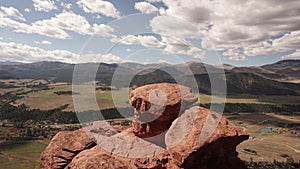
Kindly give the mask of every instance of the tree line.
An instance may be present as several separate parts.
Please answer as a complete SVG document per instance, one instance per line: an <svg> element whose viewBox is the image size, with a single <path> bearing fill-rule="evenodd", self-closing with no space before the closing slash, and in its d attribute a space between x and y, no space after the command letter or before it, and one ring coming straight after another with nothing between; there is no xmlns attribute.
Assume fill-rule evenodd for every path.
<svg viewBox="0 0 300 169"><path fill-rule="evenodd" d="M13 122L25 122L29 120L32 120L36 122L47 121L52 123L63 124L72 124L79 123L78 116L81 122L90 122L100 120L114 119L128 117L133 117L133 109L128 107L129 108L123 108L119 111L118 109L114 108L107 109L99 111L94 110L84 111L82 112L64 111L68 106L67 104L54 109L48 110L33 109L29 109L24 103L18 106L14 106L8 103L6 103L0 107L0 120L9 120Z"/></svg>

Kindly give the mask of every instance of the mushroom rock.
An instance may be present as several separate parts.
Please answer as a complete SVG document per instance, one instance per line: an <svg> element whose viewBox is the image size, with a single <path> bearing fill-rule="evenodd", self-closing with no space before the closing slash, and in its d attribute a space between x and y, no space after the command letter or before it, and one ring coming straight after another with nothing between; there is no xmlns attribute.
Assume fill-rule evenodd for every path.
<svg viewBox="0 0 300 169"><path fill-rule="evenodd" d="M130 103L134 108L134 119L132 125L132 129L136 136L144 138L156 136L166 131L174 120L176 119L181 111L183 111L189 106L193 104L197 101L197 97L193 95L190 88L176 84L161 83L157 84L153 84L147 85L137 88L131 92L130 97Z"/></svg>

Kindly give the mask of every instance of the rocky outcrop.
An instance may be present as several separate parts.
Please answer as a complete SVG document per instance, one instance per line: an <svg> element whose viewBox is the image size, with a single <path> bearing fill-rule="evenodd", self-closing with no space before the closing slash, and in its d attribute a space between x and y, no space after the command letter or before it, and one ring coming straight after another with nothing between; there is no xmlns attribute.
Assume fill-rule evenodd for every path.
<svg viewBox="0 0 300 169"><path fill-rule="evenodd" d="M166 142L167 148L171 153L177 166L184 168L219 169L241 169L245 167L241 160L237 156L236 146L243 141L248 139L250 136L230 123L226 119L226 118L217 113L201 107L195 106L188 110L181 116L175 120L166 135Z"/></svg>
<svg viewBox="0 0 300 169"><path fill-rule="evenodd" d="M91 140L83 129L79 129L81 130L74 131L60 132L54 136L50 143L47 147L45 151L41 154L41 158L43 162L43 167L44 169L48 169L63 168L68 165L77 154L82 151L91 148L95 146L97 144L92 140Z"/></svg>
<svg viewBox="0 0 300 169"><path fill-rule="evenodd" d="M87 150L83 151L75 157L71 163L65 168L68 169L99 169L103 168L108 169L118 169L116 168L122 169L124 168L131 169L137 168L127 160L123 160L122 158L111 155L107 152L102 149L98 146L95 146L94 148Z"/></svg>
<svg viewBox="0 0 300 169"><path fill-rule="evenodd" d="M189 88L180 85L163 83L144 86L136 89L130 94L130 102L135 109L135 124L130 128L120 133L116 132L108 125L104 121L96 122L91 126L85 128L86 134L83 129L72 132L59 132L53 139L42 155L43 164L43 168L66 168L70 169L101 168L169 168L173 169L180 168L207 169L241 169L245 168L243 162L237 157L236 146L244 140L248 139L249 136L241 130L230 123L218 113L196 106L187 108L198 100L191 92ZM156 134L161 135L160 140L151 140ZM152 143L163 142L163 146ZM151 116L157 117L151 120ZM143 125L149 126L143 129ZM92 142L93 139L98 145Z"/></svg>
<svg viewBox="0 0 300 169"><path fill-rule="evenodd" d="M181 85L164 83L154 84L144 86L136 89L131 92L130 97L130 103L135 109L133 122L132 127L134 133L137 136L144 138L156 136L162 133L168 129L173 121L177 118L180 112L185 110L189 106L193 104L197 101L197 97L193 95L190 88Z"/></svg>

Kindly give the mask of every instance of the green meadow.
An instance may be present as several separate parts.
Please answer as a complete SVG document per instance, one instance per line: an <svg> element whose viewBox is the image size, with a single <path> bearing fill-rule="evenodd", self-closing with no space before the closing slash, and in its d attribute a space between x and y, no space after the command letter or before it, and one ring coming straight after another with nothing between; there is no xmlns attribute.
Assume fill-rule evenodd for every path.
<svg viewBox="0 0 300 169"><path fill-rule="evenodd" d="M46 142L28 141L30 142L20 142L6 143L2 143L0 146L0 168L3 169L39 169L41 166L40 153L46 148L47 144Z"/></svg>

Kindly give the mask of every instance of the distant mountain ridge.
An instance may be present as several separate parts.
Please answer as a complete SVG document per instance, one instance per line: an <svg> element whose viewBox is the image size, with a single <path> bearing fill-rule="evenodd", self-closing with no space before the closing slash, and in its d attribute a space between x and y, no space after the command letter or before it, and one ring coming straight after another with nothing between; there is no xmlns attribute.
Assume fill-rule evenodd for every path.
<svg viewBox="0 0 300 169"><path fill-rule="evenodd" d="M283 81L287 81L300 80L300 60L284 60L271 64L265 65L257 67L256 66L246 67L236 67L232 69L232 71L237 72L249 73L253 73L263 77L266 78L274 80Z"/></svg>
<svg viewBox="0 0 300 169"><path fill-rule="evenodd" d="M23 64L25 63L17 62L3 61L5 62L0 62L0 65L18 65Z"/></svg>
<svg viewBox="0 0 300 169"><path fill-rule="evenodd" d="M129 79L127 78L135 74L135 78L132 80L131 85L140 85L157 82L174 82L172 76L176 76L178 78L185 78L186 82L190 78L195 77L201 92L210 93L210 81L208 76L208 72L212 75L218 78L218 74L225 72L226 76L227 89L229 94L238 94L245 93L259 95L263 94L268 95L272 94L283 95L298 95L297 91L300 91L300 84L284 83L278 81L292 79L292 80L296 79L300 80L300 76L299 72L300 68L300 60L285 60L276 63L257 67L236 67L229 65L214 66L198 62L189 62L175 65L165 64L151 64L145 65L137 63L123 63L119 64L97 63L84 63L76 65L84 68L85 73L89 73L91 67L98 67L98 71L96 76L96 80L101 81L105 83L110 84L115 71L118 71L119 75L118 79ZM60 62L39 62L27 64L0 64L0 79L42 79L60 82L72 82L72 78L75 66L75 64L64 63ZM119 83L119 87L126 86L125 84ZM226 67L223 71L222 67Z"/></svg>

